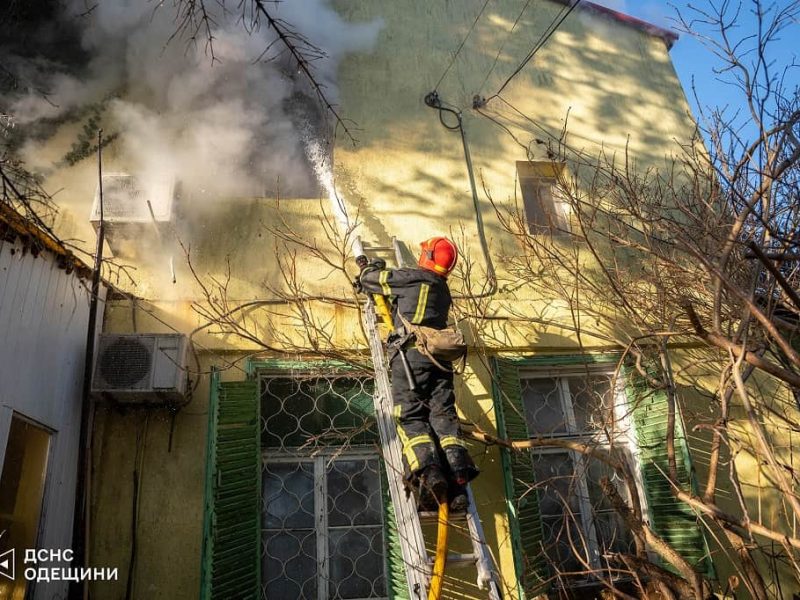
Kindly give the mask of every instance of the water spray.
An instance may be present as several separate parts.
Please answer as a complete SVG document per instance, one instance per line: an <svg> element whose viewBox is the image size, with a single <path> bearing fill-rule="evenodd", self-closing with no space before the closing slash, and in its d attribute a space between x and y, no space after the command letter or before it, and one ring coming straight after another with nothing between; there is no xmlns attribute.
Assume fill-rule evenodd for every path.
<svg viewBox="0 0 800 600"><path fill-rule="evenodd" d="M316 176L318 181L325 191L332 207L332 212L341 230L343 235L347 235L351 230L352 223L349 217L344 200L340 197L335 187L330 156L306 128L303 137L303 143L307 156ZM367 259L359 236L353 236L351 247L353 254L360 269L366 266Z"/></svg>

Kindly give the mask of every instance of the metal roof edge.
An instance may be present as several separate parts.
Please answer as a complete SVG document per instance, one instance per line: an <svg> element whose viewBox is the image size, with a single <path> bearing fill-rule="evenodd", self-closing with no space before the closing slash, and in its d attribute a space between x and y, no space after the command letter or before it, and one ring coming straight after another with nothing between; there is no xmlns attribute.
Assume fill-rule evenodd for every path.
<svg viewBox="0 0 800 600"><path fill-rule="evenodd" d="M664 28L616 10L603 6L587 0L585 0L577 6L577 8L605 16L620 23L628 25L645 32L653 36L661 38L665 43L669 51L679 38L678 33ZM552 0L555 2L565 5L572 5L575 0Z"/></svg>
<svg viewBox="0 0 800 600"><path fill-rule="evenodd" d="M61 241L19 212L8 203L0 202L0 239L21 238L33 255L37 256L43 249L56 256L58 266L68 273L75 272L78 277L87 278L91 275L92 269L65 247Z"/></svg>

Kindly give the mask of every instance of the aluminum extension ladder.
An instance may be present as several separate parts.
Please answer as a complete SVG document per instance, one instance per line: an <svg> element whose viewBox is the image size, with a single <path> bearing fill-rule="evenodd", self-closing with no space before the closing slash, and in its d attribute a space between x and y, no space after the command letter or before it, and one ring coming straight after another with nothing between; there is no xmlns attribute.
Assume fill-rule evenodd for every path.
<svg viewBox="0 0 800 600"><path fill-rule="evenodd" d="M403 481L402 445L396 431L393 415L393 403L387 359L373 299L369 297L363 306L364 324L368 337L375 374L375 394L374 399L377 423L384 456L391 499L393 504L410 597L424 600L431 575L431 560L427 553L421 526L421 518L436 520L436 513L418 513L416 501L413 495L407 493ZM474 563L477 571L477 587L488 592L489 600L501 600L500 588L493 562L488 550L472 490L468 484L467 489L469 506L464 516L468 529L472 547L472 553L460 554L448 553L447 564L462 564ZM393 247L372 247L365 250L377 251L394 250L397 264L402 266L403 260L399 245L393 237Z"/></svg>

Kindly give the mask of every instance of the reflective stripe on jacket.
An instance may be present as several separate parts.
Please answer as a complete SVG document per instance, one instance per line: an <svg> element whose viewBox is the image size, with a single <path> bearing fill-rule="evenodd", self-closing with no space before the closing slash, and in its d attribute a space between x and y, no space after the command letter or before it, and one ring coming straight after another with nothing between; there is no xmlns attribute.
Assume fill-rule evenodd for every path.
<svg viewBox="0 0 800 600"><path fill-rule="evenodd" d="M361 275L360 279L364 292L384 295L391 299L394 324L396 328L402 327L402 323L397 315L398 311L411 323L443 330L447 325L448 315L452 300L446 278L421 268L375 269L367 268Z"/></svg>

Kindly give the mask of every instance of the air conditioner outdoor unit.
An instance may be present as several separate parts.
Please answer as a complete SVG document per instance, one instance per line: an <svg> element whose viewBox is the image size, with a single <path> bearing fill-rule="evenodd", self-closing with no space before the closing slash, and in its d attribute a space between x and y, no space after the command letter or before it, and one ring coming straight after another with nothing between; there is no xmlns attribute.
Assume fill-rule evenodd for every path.
<svg viewBox="0 0 800 600"><path fill-rule="evenodd" d="M116 256L127 256L136 255L138 247L150 245L150 238L157 239L169 234L174 220L174 210L176 187L174 180L169 179L141 181L128 173L107 173L102 176L103 200L103 221L105 225L106 239ZM99 185L95 194L90 221L97 231L100 224L100 190Z"/></svg>
<svg viewBox="0 0 800 600"><path fill-rule="evenodd" d="M92 394L97 398L109 397L118 402L144 404L180 404L185 401L187 386L187 372L186 365L188 342L186 336L179 334L101 334L96 358L92 383Z"/></svg>

